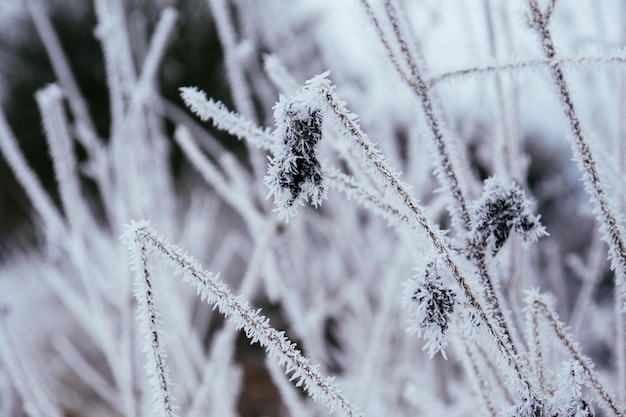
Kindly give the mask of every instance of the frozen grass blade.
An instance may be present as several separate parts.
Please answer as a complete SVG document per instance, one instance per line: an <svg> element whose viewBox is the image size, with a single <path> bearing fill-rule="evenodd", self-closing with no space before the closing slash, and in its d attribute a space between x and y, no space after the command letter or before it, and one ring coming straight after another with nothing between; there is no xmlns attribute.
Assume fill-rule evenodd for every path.
<svg viewBox="0 0 626 417"><path fill-rule="evenodd" d="M414 55L414 47L408 43L409 36L394 6L390 0L385 0L385 9L390 22L394 38L390 39L385 33L381 21L367 0L361 0L362 5L400 78L404 81L419 99L430 130L432 134L436 151L437 161L436 173L441 183L445 187L452 199L452 203L449 208L456 229L468 230L471 222L464 191L466 188L457 174L458 170L458 163L450 150L450 145L437 112L432 92L425 80L424 72ZM399 57L392 44L395 40L400 51Z"/></svg>
<svg viewBox="0 0 626 417"><path fill-rule="evenodd" d="M587 54L578 56L564 57L556 57L552 59L521 60L506 62L502 62L496 61L491 64L485 64L442 73L428 78L427 83L432 87L446 82L459 81L464 78L480 76L494 76L507 74L524 73L534 69L548 68L553 64L557 63L561 65L575 67L580 66L615 65L620 66L626 64L626 58L625 51L621 49L617 49L602 55L593 55Z"/></svg>
<svg viewBox="0 0 626 417"><path fill-rule="evenodd" d="M82 197L78 168L74 150L74 143L71 137L63 103L63 96L59 86L52 84L39 91L36 95L50 152L54 166L56 180L59 187L63 209L73 231L84 230L85 224L89 217L88 210Z"/></svg>
<svg viewBox="0 0 626 417"><path fill-rule="evenodd" d="M174 8L165 8L162 12L158 23L151 40L148 53L144 61L141 73L139 77L133 99L140 103L147 99L155 88L157 81L157 77L159 68L172 34L174 30L178 14Z"/></svg>
<svg viewBox="0 0 626 417"><path fill-rule="evenodd" d="M17 179L30 199L35 209L43 220L47 236L50 241L54 241L62 235L67 233L65 221L56 207L44 189L40 181L32 169L28 164L16 140L6 119L4 112L0 108L0 149Z"/></svg>
<svg viewBox="0 0 626 417"><path fill-rule="evenodd" d="M528 291L526 299L528 320L532 325L534 336L539 342L539 319L542 319L541 323L549 329L552 333L553 340L564 347L571 358L574 362L579 364L585 377L591 389L593 389L602 401L602 404L607 411L616 416L622 417L626 414L622 406L618 404L614 397L604 386L600 381L598 375L593 368L593 364L589 358L583 354L579 345L574 340L560 321L550 306L551 302L548 297L542 295L535 291ZM539 362L536 363L540 370L546 365ZM537 352L541 352L541 347L537 343Z"/></svg>
<svg viewBox="0 0 626 417"><path fill-rule="evenodd" d="M228 80L230 84L237 111L247 118L251 120L255 119L254 105L251 97L250 87L246 80L246 75L240 58L239 47L236 37L235 29L229 14L229 9L225 0L207 0L213 15L219 36L224 52L224 57Z"/></svg>
<svg viewBox="0 0 626 417"><path fill-rule="evenodd" d="M161 321L160 316L156 309L152 278L151 274L148 268L148 249L137 233L134 237L129 233L123 237L131 252L131 267L136 272L135 285L135 295L138 307L138 317L140 333L144 340L143 348L147 361L146 368L151 388L154 413L162 417L176 417L174 401L171 391L171 384L165 349L162 341L164 337L161 328Z"/></svg>
<svg viewBox="0 0 626 417"><path fill-rule="evenodd" d="M590 146L584 132L575 106L561 65L556 59L556 51L551 32L548 26L550 14L552 9L542 12L537 0L529 0L530 10L532 18L531 24L540 38L543 53L550 62L550 72L554 84L557 88L564 114L569 123L572 137L574 154L582 173L586 191L589 195L596 215L600 224L600 230L604 241L608 244L611 266L616 275L616 284L624 299L622 304L626 304L626 243L623 229L620 224L620 220L607 193Z"/></svg>
<svg viewBox="0 0 626 417"><path fill-rule="evenodd" d="M213 305L225 316L233 321L237 329L243 329L250 340L264 346L269 356L274 358L288 373L292 373L292 380L296 381L297 385L302 384L310 396L315 400L320 401L332 411L337 410L346 416L355 417L360 415L353 406L347 401L331 379L322 376L318 366L312 366L291 341L286 338L283 332L279 332L271 327L268 319L251 309L245 300L233 296L227 286L212 274L204 271L200 264L158 235L153 231L146 221L130 223L122 238L129 248L134 269L137 274L137 279L142 286L138 297L145 300L144 312L149 319L148 338L153 343L147 347L156 358L163 358L157 352L159 333L157 327L156 314L152 307L152 296L147 261L149 257L158 258L176 274L182 275L182 280L193 286L202 299ZM163 402L166 411L170 411L167 374L165 364L155 361L157 380L153 380L153 386L157 382L155 397Z"/></svg>
<svg viewBox="0 0 626 417"><path fill-rule="evenodd" d="M180 125L175 131L174 138L185 154L186 156L208 184L212 186L233 209L240 214L251 230L258 230L262 222L261 214L245 196L232 189L231 185L225 177L214 164L200 151L187 128Z"/></svg>
<svg viewBox="0 0 626 417"><path fill-rule="evenodd" d="M193 87L184 87L180 89L181 96L190 110L196 114L201 120L206 121L211 120L214 126L222 130L224 130L240 139L244 139L254 146L267 150L271 148L273 140L269 131L260 128L255 124L247 119L227 109L224 104L207 98L205 93Z"/></svg>
<svg viewBox="0 0 626 417"><path fill-rule="evenodd" d="M93 157L97 157L98 153L102 150L101 146L98 142L96 131L86 102L79 89L73 73L70 67L65 53L48 15L46 8L42 0L27 0L27 4L36 29L46 49L47 54L55 73L68 97L69 104L75 117L77 128L78 136L82 143L91 152Z"/></svg>

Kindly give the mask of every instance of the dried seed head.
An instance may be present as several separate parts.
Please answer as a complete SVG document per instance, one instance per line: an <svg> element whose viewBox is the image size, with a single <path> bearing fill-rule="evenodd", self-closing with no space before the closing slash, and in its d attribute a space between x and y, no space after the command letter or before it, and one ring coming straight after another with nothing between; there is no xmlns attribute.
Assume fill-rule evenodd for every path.
<svg viewBox="0 0 626 417"><path fill-rule="evenodd" d="M474 204L472 212L473 226L469 232L469 240L473 246L483 250L490 248L492 255L496 254L506 242L511 232L514 231L521 236L525 244L529 245L542 236L547 235L545 228L540 223L540 216L533 216L530 203L526 198L524 192L520 187L513 183L505 188L496 178L491 178L485 181L485 186L482 197Z"/></svg>
<svg viewBox="0 0 626 417"><path fill-rule="evenodd" d="M326 197L327 188L324 183L321 166L317 157L316 146L322 135L322 113L305 86L304 92L290 99L282 98L275 106L276 134L276 148L269 164L268 174L265 178L265 182L269 189L269 195L273 196L279 218L289 218L296 214L297 205L303 205L307 198L317 208Z"/></svg>
<svg viewBox="0 0 626 417"><path fill-rule="evenodd" d="M446 332L449 326L455 303L456 295L453 290L445 286L434 262L429 262L423 273L414 277L406 286L404 306L408 308L410 315L410 327L406 330L410 333L416 333L428 341L423 349L428 349L431 359L438 351L445 357L445 348L447 344Z"/></svg>

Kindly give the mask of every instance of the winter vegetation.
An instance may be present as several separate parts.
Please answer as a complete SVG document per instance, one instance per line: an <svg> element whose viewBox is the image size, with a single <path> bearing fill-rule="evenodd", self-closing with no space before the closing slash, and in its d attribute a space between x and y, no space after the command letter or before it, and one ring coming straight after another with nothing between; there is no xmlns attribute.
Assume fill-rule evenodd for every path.
<svg viewBox="0 0 626 417"><path fill-rule="evenodd" d="M26 0L2 23L15 32L1 39L0 150L3 158L2 199L20 201L21 211L11 233L3 230L0 257L0 417L207 416L477 416L567 417L626 416L626 240L624 225L626 158L626 2L616 0L567 2L554 0L348 0L344 1L166 0ZM31 93L50 168L40 167L17 92L16 79L38 80L37 60L11 55L39 44L52 75Z"/></svg>

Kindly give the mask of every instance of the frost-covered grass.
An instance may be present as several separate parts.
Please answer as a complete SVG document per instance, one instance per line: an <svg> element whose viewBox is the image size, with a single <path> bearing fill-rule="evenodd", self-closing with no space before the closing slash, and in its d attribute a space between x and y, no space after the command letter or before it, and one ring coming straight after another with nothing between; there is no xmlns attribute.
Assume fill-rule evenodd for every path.
<svg viewBox="0 0 626 417"><path fill-rule="evenodd" d="M195 85L179 85L179 102L165 100L160 83L166 55L188 17L165 3L148 39L141 38L131 0L93 0L98 24L94 32L102 47L110 107L107 138L97 129L90 98L81 91L42 0L28 0L28 8L58 80L35 93L61 204L48 193L23 153L4 112L0 112L0 150L29 199L42 245L15 254L0 267L0 415L173 416L327 415L580 416L626 414L626 247L622 216L626 150L626 81L623 75L626 7L617 1L568 3L555 1L437 1L271 2L210 0L193 10L213 23L223 49L225 76L233 104L223 104ZM251 360L256 354L247 342L263 347L265 360ZM183 174L173 168L172 155L183 155ZM228 140L244 143L246 152L229 151ZM264 403L256 396L259 388L269 392ZM97 190L86 195L87 182Z"/></svg>

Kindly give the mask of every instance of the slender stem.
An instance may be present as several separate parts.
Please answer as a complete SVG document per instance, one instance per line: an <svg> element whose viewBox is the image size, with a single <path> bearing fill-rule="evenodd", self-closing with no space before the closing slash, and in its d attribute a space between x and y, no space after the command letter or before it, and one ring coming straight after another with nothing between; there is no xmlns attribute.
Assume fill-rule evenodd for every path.
<svg viewBox="0 0 626 417"><path fill-rule="evenodd" d="M454 202L454 209L450 211L455 224L462 229L469 230L471 221L465 197L456 174L453 161L451 157L441 124L436 114L435 107L430 89L423 76L423 72L411 54L409 46L401 32L402 28L397 17L395 10L390 3L386 1L386 10L390 16L396 40L399 44L404 60L404 64L409 68L409 74L402 68L402 63L395 53L389 40L385 34L379 20L367 0L360 0L378 36L386 50L394 67L402 79L412 90L419 99L430 130L433 136L440 167L438 171L444 181L442 181L452 197Z"/></svg>
<svg viewBox="0 0 626 417"><path fill-rule="evenodd" d="M596 214L600 223L603 240L608 243L612 269L615 271L617 287L621 290L622 298L626 297L626 245L622 230L618 223L616 214L611 206L590 147L584 133L561 65L556 59L556 50L548 24L548 17L542 13L536 0L529 0L532 17L532 25L539 35L544 54L550 62L550 72L554 83L557 89L564 113L569 123L572 136L574 153L580 167L587 192L590 196Z"/></svg>
<svg viewBox="0 0 626 417"><path fill-rule="evenodd" d="M617 416L624 416L626 415L613 397L606 389L600 381L597 374L593 369L592 363L581 351L577 343L575 343L571 337L543 299L538 296L534 296L531 300L532 315L537 317L541 314L550 326L558 339L570 354L573 360L578 362L582 368L587 379L590 385L613 413Z"/></svg>
<svg viewBox="0 0 626 417"><path fill-rule="evenodd" d="M531 327L529 337L529 347L533 360L533 365L536 371L540 387L543 393L548 393L548 388L545 378L544 369L545 365L543 357L543 353L542 344L540 336L540 331L539 312L536 308L531 311L530 323Z"/></svg>
<svg viewBox="0 0 626 417"><path fill-rule="evenodd" d="M626 403L626 312L623 307L623 300L621 294L615 290L614 299L614 309L616 316L616 324L617 350L616 357L618 377L618 391L619 398L622 404ZM620 83L618 136L616 140L616 146L617 164L620 174L626 173L626 75L622 72L620 75ZM623 0L621 5L622 11L621 19L622 21L622 31L621 35L622 45L626 44L626 0ZM626 206L623 192L619 192L617 198L618 208L621 213Z"/></svg>
<svg viewBox="0 0 626 417"><path fill-rule="evenodd" d="M89 151L92 158L98 158L102 151L102 146L97 140L96 130L88 110L86 102L80 91L58 37L42 0L28 0L27 3L32 18L40 38L43 43L55 74L68 97L68 101L75 118L77 126L78 136L82 143Z"/></svg>
<svg viewBox="0 0 626 417"><path fill-rule="evenodd" d="M494 171L500 178L509 178L511 173L513 172L511 152L511 138L509 130L509 122L506 110L506 104L501 74L495 73L495 90L497 105L497 111L500 122L500 128L496 133L494 140ZM489 41L490 53L493 59L497 59L497 41L495 33L494 22L491 4L491 0L483 0L483 6Z"/></svg>
<svg viewBox="0 0 626 417"><path fill-rule="evenodd" d="M324 377L320 372L318 366L312 366L309 361L284 334L271 327L268 319L251 309L247 302L240 298L233 296L227 286L213 275L204 271L199 263L153 231L147 222L131 222L122 238L131 249L131 257L140 281L142 276L150 272L145 267L144 257L151 253L162 261L175 272L183 274L183 281L192 285L203 300L215 305L220 312L234 321L237 328L243 328L248 338L266 348L270 356L275 358L281 366L285 367L287 372L293 372L293 379L301 383L313 398L321 401L331 410L340 410L345 416L356 417L361 415L333 383L331 379Z"/></svg>
<svg viewBox="0 0 626 417"><path fill-rule="evenodd" d="M56 180L59 190L62 206L69 224L71 232L81 234L85 227L85 223L90 217L89 210L83 198L78 171L78 164L74 151L74 142L70 134L68 122L66 117L61 89L56 84L52 84L37 92L36 96L53 165Z"/></svg>
<svg viewBox="0 0 626 417"><path fill-rule="evenodd" d="M226 0L207 0L211 10L218 33L224 54L224 61L226 69L226 74L231 87L233 97L237 111L250 120L256 120L253 102L251 97L250 90L238 51L239 47L235 30L231 17L229 15L229 9Z"/></svg>
<svg viewBox="0 0 626 417"><path fill-rule="evenodd" d="M483 404L490 416L495 417L497 413L489 395L489 389L485 380L482 375L475 356L471 350L468 341L461 339L460 342L464 353L469 360L463 362L471 370L477 385L477 389L483 401Z"/></svg>
<svg viewBox="0 0 626 417"><path fill-rule="evenodd" d="M10 127L4 113L0 107L0 149L12 171L36 210L43 220L48 237L52 241L56 241L59 237L61 240L66 238L69 232L67 224L59 211L45 190L39 179L26 160Z"/></svg>
<svg viewBox="0 0 626 417"><path fill-rule="evenodd" d="M623 50L620 49L611 54L603 56L586 56L559 58L554 60L542 59L503 63L496 63L488 65L471 67L443 73L427 79L427 84L432 87L446 81L456 79L463 77L485 74L500 74L504 72L510 72L521 71L532 68L549 67L551 63L556 62L563 65L583 65L610 64L623 65L626 61Z"/></svg>
<svg viewBox="0 0 626 417"><path fill-rule="evenodd" d="M356 122L354 117L350 117L342 102L336 98L328 82L320 82L318 86L320 94L328 106L329 112L337 117L340 126L346 135L352 138L356 147L361 149L363 160L367 161L386 185L397 193L404 208L409 210L410 220L426 234L452 275L465 297L470 307L474 310L481 322L485 324L488 333L503 356L521 385L525 387L531 397L534 393L532 387L517 357L515 349L511 344L509 339L503 339L501 328L494 326L472 290L463 276L460 269L454 260L447 245L442 238L440 232L426 218L417 204L410 195L403 184L398 180L396 175L362 131Z"/></svg>
<svg viewBox="0 0 626 417"><path fill-rule="evenodd" d="M144 352L147 358L146 370L149 375L155 411L165 417L175 417L173 399L171 393L171 382L169 378L169 369L167 364L165 351L161 341L163 337L160 320L156 308L152 277L148 267L148 249L138 236L134 239L136 247L132 250L139 252L135 255L133 267L137 273L136 281L137 285L136 297L138 302L141 331L144 338Z"/></svg>
<svg viewBox="0 0 626 417"><path fill-rule="evenodd" d="M439 161L439 165L436 171L442 184L453 198L454 205L449 210L453 220L453 224L460 230L470 230L472 223L471 217L461 183L441 123L437 114L431 89L424 76L424 71L418 63L408 42L409 37L396 9L390 0L385 0L385 9L391 25L395 40L399 46L401 57L397 56L374 11L366 0L360 0L394 67L402 79L412 90L419 99L433 138ZM483 295L489 307L490 314L494 319L499 332L503 335L511 351L516 353L516 348L504 315L495 286L489 272L484 253L478 248L470 245L470 257L479 271L478 275L483 287ZM408 68L408 74L403 68L402 63Z"/></svg>

